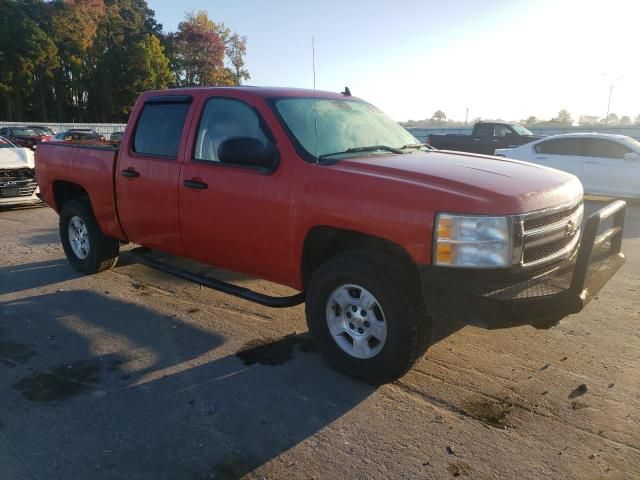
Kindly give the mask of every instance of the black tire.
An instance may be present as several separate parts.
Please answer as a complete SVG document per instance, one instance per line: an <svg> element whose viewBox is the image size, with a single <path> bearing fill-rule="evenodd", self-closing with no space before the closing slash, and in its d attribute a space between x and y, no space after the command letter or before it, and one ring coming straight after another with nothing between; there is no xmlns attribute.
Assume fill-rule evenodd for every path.
<svg viewBox="0 0 640 480"><path fill-rule="evenodd" d="M116 264L119 253L119 241L103 235L98 226L88 201L84 200L68 200L63 205L59 219L59 231L62 245L69 263L77 270L86 274L94 274L112 268ZM75 217L79 217L86 227L88 240L88 253L86 258L80 258L72 248L69 236L69 223Z"/></svg>
<svg viewBox="0 0 640 480"><path fill-rule="evenodd" d="M306 309L307 322L315 345L329 363L338 370L372 384L382 384L395 380L407 372L426 352L431 338L432 322L427 314L416 275L406 261L367 251L352 251L332 258L315 272L307 288ZM363 359L350 355L339 346L330 331L327 322L327 303L333 291L346 284L357 285L367 290L375 297L384 313L387 331L386 338L381 350L371 358Z"/></svg>

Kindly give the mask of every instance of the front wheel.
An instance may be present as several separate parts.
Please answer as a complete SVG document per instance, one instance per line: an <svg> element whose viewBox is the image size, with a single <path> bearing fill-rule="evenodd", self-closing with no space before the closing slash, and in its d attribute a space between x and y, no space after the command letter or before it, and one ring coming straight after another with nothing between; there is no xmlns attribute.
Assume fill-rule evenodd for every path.
<svg viewBox="0 0 640 480"><path fill-rule="evenodd" d="M431 321L427 315L417 279L411 272L410 267L398 259L390 258L367 252L350 252L331 259L316 271L309 285L306 304L307 321L314 342L327 361L337 369L372 384L386 383L400 377L418 361L427 349L431 333Z"/></svg>
<svg viewBox="0 0 640 480"><path fill-rule="evenodd" d="M111 268L116 264L119 252L119 240L104 236L98 226L88 202L79 200L68 200L62 207L59 220L59 229L61 241L68 261L76 270L88 274L93 274Z"/></svg>

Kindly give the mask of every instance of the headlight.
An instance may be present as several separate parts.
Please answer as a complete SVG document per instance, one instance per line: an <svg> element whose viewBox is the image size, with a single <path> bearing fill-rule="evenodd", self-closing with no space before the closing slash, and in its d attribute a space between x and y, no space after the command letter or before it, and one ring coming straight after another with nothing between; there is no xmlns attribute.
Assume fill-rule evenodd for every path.
<svg viewBox="0 0 640 480"><path fill-rule="evenodd" d="M512 266L512 244L509 226L508 217L472 216L453 214L438 214L435 224L434 239L434 264L440 266L478 268L503 268Z"/></svg>

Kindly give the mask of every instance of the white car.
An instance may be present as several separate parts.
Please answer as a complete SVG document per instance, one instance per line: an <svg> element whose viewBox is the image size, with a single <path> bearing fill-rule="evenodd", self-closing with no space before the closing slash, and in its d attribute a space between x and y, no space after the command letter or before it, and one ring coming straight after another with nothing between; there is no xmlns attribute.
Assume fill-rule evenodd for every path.
<svg viewBox="0 0 640 480"><path fill-rule="evenodd" d="M35 176L34 154L30 149L18 147L3 137L0 137L0 206L40 203L40 199L36 196L39 191Z"/></svg>
<svg viewBox="0 0 640 480"><path fill-rule="evenodd" d="M624 135L591 133L572 133L546 137L514 148L496 150L495 155L526 161L562 170L573 174L581 180L586 194L607 195L634 198L640 198L640 142Z"/></svg>

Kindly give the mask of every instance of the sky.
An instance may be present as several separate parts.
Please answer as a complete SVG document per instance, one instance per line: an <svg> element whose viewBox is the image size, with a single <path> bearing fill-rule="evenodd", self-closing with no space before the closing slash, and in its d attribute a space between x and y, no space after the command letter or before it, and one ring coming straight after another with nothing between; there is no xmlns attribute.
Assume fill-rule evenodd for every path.
<svg viewBox="0 0 640 480"><path fill-rule="evenodd" d="M605 116L611 84L611 112L634 117L640 114L640 60L638 54L640 43L640 0L456 0L452 1L328 0L244 0L240 1L194 0L147 0L166 32L175 31L186 12L206 10L211 18L248 37L246 65L251 75L248 85L313 88L312 36L315 44L316 89L341 92L348 85L352 94L374 104L398 121L428 119L439 108L451 119L464 120L467 107L469 121L476 117L518 120L534 115L542 120L552 118L564 107L577 120L580 115Z"/></svg>

